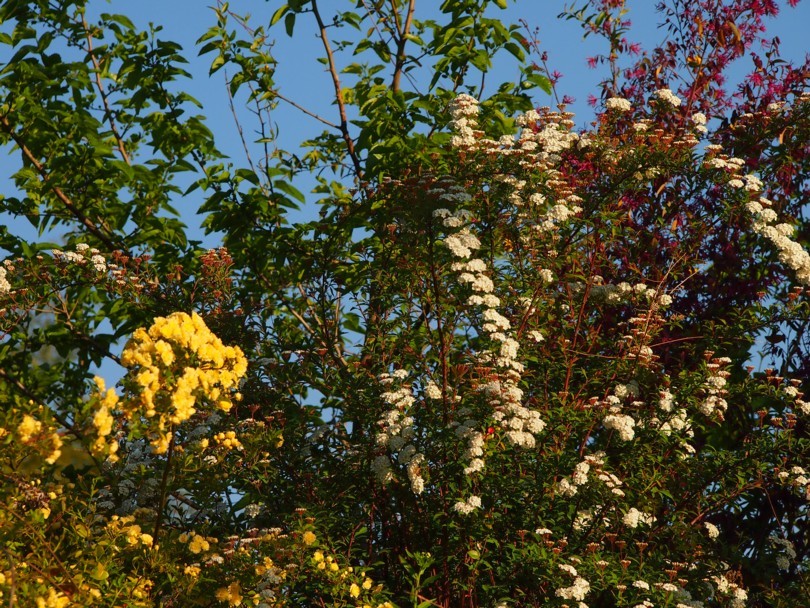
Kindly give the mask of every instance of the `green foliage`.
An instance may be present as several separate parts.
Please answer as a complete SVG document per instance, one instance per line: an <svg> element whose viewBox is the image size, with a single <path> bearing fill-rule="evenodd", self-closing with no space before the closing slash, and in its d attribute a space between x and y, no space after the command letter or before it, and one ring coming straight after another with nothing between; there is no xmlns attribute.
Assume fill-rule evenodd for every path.
<svg viewBox="0 0 810 608"><path fill-rule="evenodd" d="M329 3L299 0L248 18L219 1L197 45L211 76L224 74L245 161L224 158L199 112L206 109L182 90L190 77L186 50L116 14L88 22L86 1L9 0L0 7L0 44L10 59L0 67L0 143L12 153L1 210L11 221L0 232L0 418L0 599L10 605L63 606L572 606L688 606L797 605L807 597L809 406L800 393L808 350L800 335L808 317L806 230L794 210L802 189L789 190L782 179L807 180L802 134L810 130L810 103L800 87L784 90L781 106L756 108L739 131L721 126L708 135L692 103L674 103L665 83L627 86L629 100L618 99L621 73L611 55L610 93L591 128L577 132L571 113L535 107L556 93L551 75L522 27L502 22L505 0L446 1L422 13L413 0ZM289 97L278 79L274 38L314 43L320 45L328 110ZM623 13L589 3L569 14L620 47ZM318 129L288 150L278 110L286 105ZM223 363L224 346L175 312L197 313L215 335L247 356L245 377ZM201 227L224 247L204 251L180 218L179 208L199 210ZM752 373L746 367L764 337L783 369ZM509 58L518 82L493 82L493 61ZM118 365L130 370L114 390L92 377ZM24 237L23 221L58 245Z"/></svg>

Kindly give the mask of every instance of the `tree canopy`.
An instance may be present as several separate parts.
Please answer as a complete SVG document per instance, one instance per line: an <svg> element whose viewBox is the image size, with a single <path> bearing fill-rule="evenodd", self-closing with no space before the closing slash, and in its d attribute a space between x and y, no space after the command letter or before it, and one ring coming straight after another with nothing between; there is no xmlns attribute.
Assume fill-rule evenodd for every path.
<svg viewBox="0 0 810 608"><path fill-rule="evenodd" d="M646 50L628 39L630 13L623 0L586 0L560 14L604 41L606 52L590 60L605 76L593 96L594 122L579 129L557 76L532 28L501 21L507 0L451 0L434 5L413 0L267 3L251 18L218 1L195 51L136 27L124 14L89 19L88 0L6 0L0 7L0 144L11 154L4 165L0 281L0 601L11 606L254 606L680 608L802 605L810 593L810 403L802 400L810 372L810 227L805 216L810 190L810 64L785 61L765 25L783 6L775 0L665 0L658 7L664 41ZM225 158L206 124L206 104L185 93L189 52L209 58L211 75L224 73L245 161ZM281 37L319 46L329 112L286 93L273 41ZM287 150L281 135L297 128L276 118L282 105L319 125L320 133ZM203 249L180 208L198 210L202 228L222 246ZM494 58L509 58L517 81L499 83ZM742 64L748 75L731 86L725 78Z"/></svg>

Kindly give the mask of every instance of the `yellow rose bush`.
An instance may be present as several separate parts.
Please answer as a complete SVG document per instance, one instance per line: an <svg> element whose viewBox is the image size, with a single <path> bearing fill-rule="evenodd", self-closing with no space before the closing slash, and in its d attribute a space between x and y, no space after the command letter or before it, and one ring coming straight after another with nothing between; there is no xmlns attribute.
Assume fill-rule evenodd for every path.
<svg viewBox="0 0 810 608"><path fill-rule="evenodd" d="M154 585L149 571L181 568L183 578L195 581L200 566L166 564L171 556L159 550L160 520L154 508L138 508L123 517L107 511L103 498L110 490L80 481L87 475L102 475L124 492L137 489L138 475L126 475L133 470L133 446L146 440L144 457L170 471L175 467L167 448L174 444L180 428L197 414L207 417L216 411L226 416L240 396L236 390L248 363L239 347L225 346L197 314L176 313L156 319L149 329L137 329L121 355L121 363L128 368L121 396L96 375L91 393L71 420L61 418L49 408L29 401L3 411L0 441L4 448L0 462L0 481L4 490L0 510L0 539L7 551L0 553L0 597L43 608L118 604L121 598L127 598L126 606L148 606ZM226 424L212 439L230 450L243 448L234 431ZM192 554L207 553L211 545L206 538L192 531L188 547ZM208 442L205 438L197 444L204 450ZM176 444L177 453L184 453L184 446ZM120 442L127 443L127 449L119 451Z"/></svg>
<svg viewBox="0 0 810 608"><path fill-rule="evenodd" d="M129 369L124 385L133 395L120 403L121 412L133 427L146 433L156 455L167 452L175 427L190 419L199 409L214 409L227 413L240 396L235 390L247 367L247 361L239 347L223 345L220 339L210 331L198 314L175 313L166 317L158 317L149 329L137 329L121 355L121 363ZM103 384L98 390L103 393Z"/></svg>

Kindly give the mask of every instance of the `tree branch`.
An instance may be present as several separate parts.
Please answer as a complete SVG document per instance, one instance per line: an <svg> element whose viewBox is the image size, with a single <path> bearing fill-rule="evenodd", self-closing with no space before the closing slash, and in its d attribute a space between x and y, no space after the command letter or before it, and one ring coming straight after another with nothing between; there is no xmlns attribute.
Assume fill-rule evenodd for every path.
<svg viewBox="0 0 810 608"><path fill-rule="evenodd" d="M100 64L96 56L92 42L92 35L88 24L83 14L82 17L82 25L84 29L87 42L87 46L86 50L91 58L94 68L96 86L99 92L104 109L104 114L107 119L114 137L115 137L118 149L123 159L127 165L131 165L130 158L126 150L123 139L119 132L113 117L113 113L109 103L108 98L101 79L101 71Z"/></svg>
<svg viewBox="0 0 810 608"><path fill-rule="evenodd" d="M317 0L312 0L312 7L319 29L319 35L326 53L329 70L335 91L335 99L339 108L340 122L339 127L346 146L347 152L353 163L357 179L361 179L364 173L359 159L355 150L355 145L349 133L347 113L337 68L335 63L334 56L326 31L326 27L323 21L318 7Z"/></svg>
<svg viewBox="0 0 810 608"><path fill-rule="evenodd" d="M53 184L45 167L25 144L21 137L17 134L6 116L1 116L0 121L0 126L11 138L20 149L26 159L30 161L42 178L43 182L48 185L58 199L76 219L86 227L88 231L108 247L110 251L124 248L115 242L88 218L66 194L57 186Z"/></svg>
<svg viewBox="0 0 810 608"><path fill-rule="evenodd" d="M401 85L401 78L404 65L406 60L405 47L412 23L415 10L415 0L409 0L408 12L403 27L398 30L397 50L392 87L392 92L399 92Z"/></svg>

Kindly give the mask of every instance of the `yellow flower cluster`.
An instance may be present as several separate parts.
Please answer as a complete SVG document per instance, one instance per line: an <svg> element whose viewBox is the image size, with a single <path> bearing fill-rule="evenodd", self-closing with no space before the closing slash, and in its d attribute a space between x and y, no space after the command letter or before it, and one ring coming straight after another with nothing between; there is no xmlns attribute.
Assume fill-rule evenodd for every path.
<svg viewBox="0 0 810 608"><path fill-rule="evenodd" d="M47 427L39 420L29 414L25 414L21 422L17 425L16 432L17 438L21 444L34 447L39 455L43 457L48 464L54 464L60 456L63 443L61 436L54 430ZM6 432L0 434L1 438Z"/></svg>
<svg viewBox="0 0 810 608"><path fill-rule="evenodd" d="M36 599L36 604L37 608L66 608L71 604L70 599L61 592L59 592L51 588L48 593L48 597L40 597Z"/></svg>
<svg viewBox="0 0 810 608"><path fill-rule="evenodd" d="M232 606L239 606L242 602L241 587L238 581L234 581L226 588L221 588L216 591L216 597L219 601L223 602L227 601Z"/></svg>
<svg viewBox="0 0 810 608"><path fill-rule="evenodd" d="M166 317L158 317L148 330L141 328L135 331L121 356L122 365L131 369L127 377L134 381L137 397L122 403L122 409L128 420L139 416L146 420L151 443L156 453L166 453L171 438L171 428L187 420L195 413L200 402L209 402L222 411L229 411L238 395L231 393L247 370L247 362L242 350L234 346L225 346L217 336L211 332L199 315L179 312Z"/></svg>
<svg viewBox="0 0 810 608"><path fill-rule="evenodd" d="M141 545L152 548L154 540L152 535L142 532L140 525L134 523L134 517L130 516L121 517L117 516L113 516L107 527L114 533L122 534L125 538L129 546L136 546Z"/></svg>
<svg viewBox="0 0 810 608"><path fill-rule="evenodd" d="M239 449L243 447L236 435L235 431L225 431L217 434L213 437L216 443L230 450L235 449Z"/></svg>
<svg viewBox="0 0 810 608"><path fill-rule="evenodd" d="M114 389L106 389L104 379L95 376L94 380L98 393L98 402L96 411L93 417L93 425L96 431L97 438L91 448L93 455L105 455L113 462L118 460L116 453L118 449L118 442L114 439L108 442L106 438L111 434L114 422L113 412L118 406L119 399Z"/></svg>
<svg viewBox="0 0 810 608"><path fill-rule="evenodd" d="M180 542L188 542L188 548L191 553L197 554L210 549L210 542L204 537L193 532L190 534L182 534L179 538Z"/></svg>
<svg viewBox="0 0 810 608"><path fill-rule="evenodd" d="M312 555L312 561L316 568L324 571L337 583L342 586L351 581L348 585L348 595L352 598L359 598L363 591L367 592L371 590L373 585L373 580L367 577L357 578L357 574L354 573L354 569L351 565L342 570L336 560L332 555L325 555L321 550L315 550ZM377 608L386 608L384 604L379 604ZM365 604L362 606L371 608L369 604Z"/></svg>

